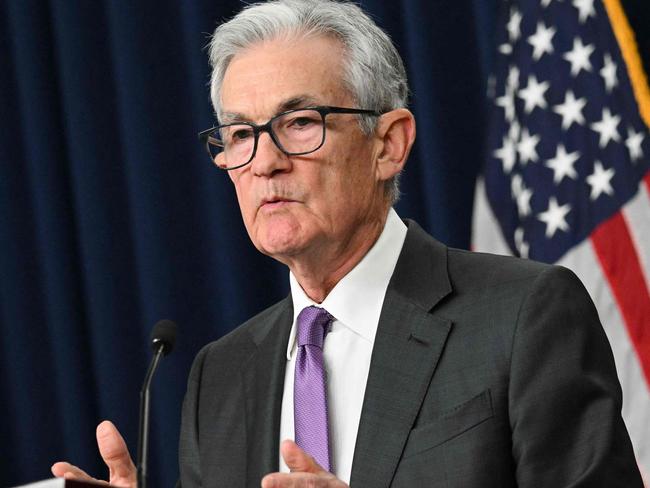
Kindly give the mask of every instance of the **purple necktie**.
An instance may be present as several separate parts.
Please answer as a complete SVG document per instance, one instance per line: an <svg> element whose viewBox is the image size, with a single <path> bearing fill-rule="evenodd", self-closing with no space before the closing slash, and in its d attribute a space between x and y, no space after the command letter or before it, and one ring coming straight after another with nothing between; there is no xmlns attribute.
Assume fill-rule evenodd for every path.
<svg viewBox="0 0 650 488"><path fill-rule="evenodd" d="M295 370L294 391L294 406L295 440L298 446L312 456L321 467L329 472L331 467L330 463L328 425L328 413L326 389L326 373L324 368L323 351L323 342L333 318L325 309L313 306L309 306L303 309L297 317L297 336L298 350Z"/></svg>

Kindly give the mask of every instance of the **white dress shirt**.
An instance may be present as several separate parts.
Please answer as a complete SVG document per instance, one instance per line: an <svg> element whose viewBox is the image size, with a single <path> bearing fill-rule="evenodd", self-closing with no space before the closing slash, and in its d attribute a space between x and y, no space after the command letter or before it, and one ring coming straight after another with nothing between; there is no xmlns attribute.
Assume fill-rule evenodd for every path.
<svg viewBox="0 0 650 488"><path fill-rule="evenodd" d="M304 292L291 272L290 279L294 319L287 346L287 361L281 413L280 440L294 439L294 379L296 356L296 319L301 310L307 306L316 305L326 309L335 319L324 343L324 358L327 378L330 448L330 460L333 473L340 479L349 483L356 439L375 337L386 290L405 240L407 229L394 210L390 209L385 226L378 240L361 261L343 278L335 286L322 303L316 304ZM284 461L280 455L280 471L285 472L289 471Z"/></svg>

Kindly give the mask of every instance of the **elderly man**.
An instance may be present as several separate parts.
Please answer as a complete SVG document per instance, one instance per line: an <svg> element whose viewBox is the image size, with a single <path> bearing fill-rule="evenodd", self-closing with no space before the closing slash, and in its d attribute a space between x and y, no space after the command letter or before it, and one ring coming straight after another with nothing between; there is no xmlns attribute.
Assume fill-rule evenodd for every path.
<svg viewBox="0 0 650 488"><path fill-rule="evenodd" d="M578 280L567 270L533 262L448 249L411 222L402 222L391 207L398 195L397 181L415 138L415 121L406 107L408 90L403 64L390 40L356 5L325 0L284 0L250 6L216 30L211 44L212 98L220 125L202 133L215 164L227 172L235 186L243 219L251 240L260 251L289 266L291 295L199 352L191 373L184 405L179 456L182 487L261 486L482 487L642 486L627 433L621 418L621 396L611 352L592 303ZM121 437L109 422L98 427L98 443L115 485L135 486L135 472ZM79 468L60 462L52 468L57 476L88 477Z"/></svg>

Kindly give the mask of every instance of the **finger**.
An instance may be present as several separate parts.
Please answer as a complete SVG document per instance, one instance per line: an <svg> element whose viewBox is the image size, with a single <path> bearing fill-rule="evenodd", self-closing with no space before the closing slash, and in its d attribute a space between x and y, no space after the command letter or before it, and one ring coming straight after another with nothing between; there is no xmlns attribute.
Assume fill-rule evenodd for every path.
<svg viewBox="0 0 650 488"><path fill-rule="evenodd" d="M115 426L109 421L104 421L98 425L96 433L97 441L100 453L110 472L110 479L113 480L117 478L135 480L136 476L136 470L127 448L125 441Z"/></svg>
<svg viewBox="0 0 650 488"><path fill-rule="evenodd" d="M349 486L329 473L324 472L319 474L305 473L273 473L264 477L261 484L262 488L349 488Z"/></svg>
<svg viewBox="0 0 650 488"><path fill-rule="evenodd" d="M293 486L292 481L291 475L283 473L274 473L265 476L262 480L261 485L262 488L288 488Z"/></svg>
<svg viewBox="0 0 650 488"><path fill-rule="evenodd" d="M101 480L96 479L89 476L87 477L89 478L80 478L74 474L70 472L67 472L63 477L63 478L76 481L89 481L95 484L103 486L111 486L108 482Z"/></svg>
<svg viewBox="0 0 650 488"><path fill-rule="evenodd" d="M326 472L313 458L299 447L296 443L290 440L284 440L281 445L281 454L291 472L321 473Z"/></svg>
<svg viewBox="0 0 650 488"><path fill-rule="evenodd" d="M326 486L318 483L317 475L306 473L273 473L264 477L261 484L262 488L297 488L302 486L307 487L307 486L317 488L315 487Z"/></svg>
<svg viewBox="0 0 650 488"><path fill-rule="evenodd" d="M52 465L51 470L54 476L62 478L96 482L105 483L95 479L79 468L78 467L66 462L58 462Z"/></svg>

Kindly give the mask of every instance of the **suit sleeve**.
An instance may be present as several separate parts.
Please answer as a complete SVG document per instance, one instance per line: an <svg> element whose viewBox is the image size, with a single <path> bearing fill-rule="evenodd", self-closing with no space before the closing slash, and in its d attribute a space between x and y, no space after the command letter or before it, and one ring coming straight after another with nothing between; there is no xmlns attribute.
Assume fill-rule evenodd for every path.
<svg viewBox="0 0 650 488"><path fill-rule="evenodd" d="M564 267L550 267L540 274L523 302L518 317L511 358L509 408L517 482L519 487L608 487L643 488L629 437L621 416L622 395L615 368L612 352L592 301L576 276Z"/></svg>
<svg viewBox="0 0 650 488"><path fill-rule="evenodd" d="M202 488L199 450L198 413L198 401L204 361L208 348L204 348L195 359L189 375L187 391L183 402L179 448L179 462L180 478L175 488Z"/></svg>

